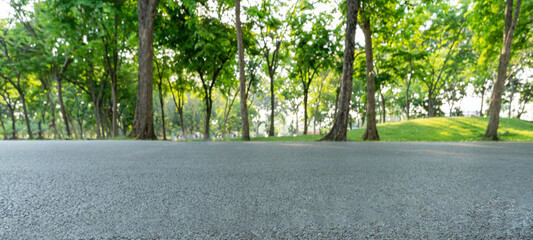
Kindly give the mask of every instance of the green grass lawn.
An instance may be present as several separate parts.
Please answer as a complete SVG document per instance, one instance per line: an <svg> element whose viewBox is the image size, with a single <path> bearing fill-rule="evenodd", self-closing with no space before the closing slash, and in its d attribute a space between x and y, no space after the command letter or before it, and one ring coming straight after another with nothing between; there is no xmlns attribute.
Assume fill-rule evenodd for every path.
<svg viewBox="0 0 533 240"><path fill-rule="evenodd" d="M393 123L377 124L378 131L381 141L481 141L481 138L484 133L488 123L488 118L472 117L454 117L452 118L439 117L435 118L425 118ZM529 122L515 119L500 118L499 135L501 141L533 141L533 122ZM252 141L315 141L320 139L324 135L306 135L308 136L285 137L265 137L253 138ZM362 137L364 133L364 129L358 129L347 132L349 141L361 141Z"/></svg>

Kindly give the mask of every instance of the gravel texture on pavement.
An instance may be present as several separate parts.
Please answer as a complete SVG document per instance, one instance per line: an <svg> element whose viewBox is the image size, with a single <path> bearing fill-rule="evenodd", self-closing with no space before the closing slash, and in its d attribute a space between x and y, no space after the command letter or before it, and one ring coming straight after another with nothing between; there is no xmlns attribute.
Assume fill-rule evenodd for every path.
<svg viewBox="0 0 533 240"><path fill-rule="evenodd" d="M266 143L262 142L191 142L185 143L157 141L0 141L0 239L358 239L362 238L423 239L512 239L533 239L533 143L480 142L476 143L421 143L354 142L342 143L318 142L305 143L293 142Z"/></svg>

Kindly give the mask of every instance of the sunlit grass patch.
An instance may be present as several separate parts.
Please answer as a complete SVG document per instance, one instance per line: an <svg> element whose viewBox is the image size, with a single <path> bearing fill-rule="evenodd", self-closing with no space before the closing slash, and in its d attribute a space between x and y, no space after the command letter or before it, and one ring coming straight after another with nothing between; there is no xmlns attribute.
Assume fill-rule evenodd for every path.
<svg viewBox="0 0 533 240"><path fill-rule="evenodd" d="M423 118L400 122L378 124L378 131L381 141L480 141L486 129L488 122L488 118L476 117L454 117L450 118L440 117L435 118ZM501 141L533 141L533 122L529 122L517 119L512 119L502 118L500 122L499 132ZM307 136L283 137L263 137L251 139L254 141L317 141L324 135L305 135ZM351 141L361 141L365 128L354 130L348 132L348 139Z"/></svg>

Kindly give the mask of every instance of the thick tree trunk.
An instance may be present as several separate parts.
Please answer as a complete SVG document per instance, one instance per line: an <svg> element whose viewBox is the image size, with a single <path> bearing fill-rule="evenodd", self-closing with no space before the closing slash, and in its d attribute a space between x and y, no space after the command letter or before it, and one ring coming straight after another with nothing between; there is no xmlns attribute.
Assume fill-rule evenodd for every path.
<svg viewBox="0 0 533 240"><path fill-rule="evenodd" d="M248 115L247 100L246 82L244 60L244 54L243 35L241 26L240 15L240 0L235 0L236 31L237 37L239 61L239 70L240 92L241 119L242 125L242 138L245 142L250 140L249 127Z"/></svg>
<svg viewBox="0 0 533 240"><path fill-rule="evenodd" d="M485 139L494 140L498 140L498 136L497 134L499 122L499 116L501 108L502 97L504 86L507 76L507 67L508 67L511 55L512 43L513 35L516 27L516 23L518 18L522 0L517 0L514 16L512 16L513 6L513 0L507 0L505 14L505 22L502 51L500 56L497 79L494 84L488 113L490 117L486 131L483 137Z"/></svg>
<svg viewBox="0 0 533 240"><path fill-rule="evenodd" d="M356 31L359 0L347 0L347 17L345 35L345 44L343 65L342 80L339 99L339 106L338 111L335 117L333 126L329 133L324 138L320 139L323 141L327 140L332 141L347 141L347 126L349 117L349 113L352 89L353 73L353 67L355 48L355 35Z"/></svg>
<svg viewBox="0 0 533 240"><path fill-rule="evenodd" d="M160 80L157 85L158 85L158 89L159 99L161 110L162 126L163 136L163 140L166 140L166 133L165 120L164 103L162 91L162 79L160 79Z"/></svg>
<svg viewBox="0 0 533 240"><path fill-rule="evenodd" d="M274 118L275 104L274 85L274 77L272 74L270 77L270 87L271 105L270 124L268 136L275 136L274 127Z"/></svg>
<svg viewBox="0 0 533 240"><path fill-rule="evenodd" d="M153 122L153 108L152 104L153 98L152 94L153 74L153 49L154 23L157 4L157 0L138 0L138 20L139 42L139 66L137 95L136 108L132 129L130 136L139 139L156 139Z"/></svg>
<svg viewBox="0 0 533 240"><path fill-rule="evenodd" d="M379 140L379 137L376 125L375 108L375 84L374 79L375 75L373 67L373 54L371 34L371 28L369 19L365 19L363 22L363 32L365 36L365 43L366 63L367 85L367 125L366 130L363 137L363 140Z"/></svg>

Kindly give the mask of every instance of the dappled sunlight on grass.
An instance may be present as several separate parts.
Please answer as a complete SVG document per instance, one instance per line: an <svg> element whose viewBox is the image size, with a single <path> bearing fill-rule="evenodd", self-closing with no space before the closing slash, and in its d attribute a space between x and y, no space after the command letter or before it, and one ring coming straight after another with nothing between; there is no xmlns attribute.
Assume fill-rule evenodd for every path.
<svg viewBox="0 0 533 240"><path fill-rule="evenodd" d="M427 118L415 119L407 121L381 124L378 124L378 131L381 141L480 141L485 131L489 118L473 117L468 118L464 117L454 117L450 118L440 117L435 118ZM501 141L533 141L533 122L529 122L516 119L501 118L500 122L499 132ZM254 138L253 141L317 141L324 135L308 135L306 136L286 137ZM365 128L354 130L348 132L348 139L351 141L361 141Z"/></svg>

